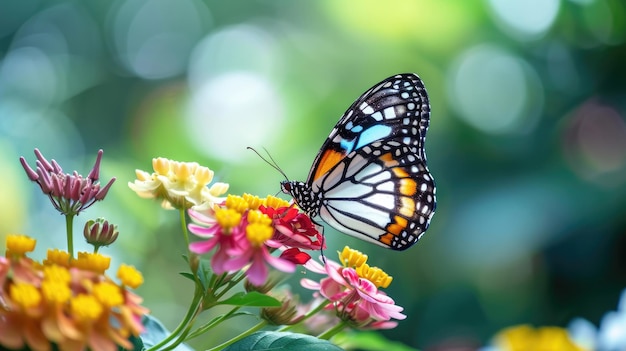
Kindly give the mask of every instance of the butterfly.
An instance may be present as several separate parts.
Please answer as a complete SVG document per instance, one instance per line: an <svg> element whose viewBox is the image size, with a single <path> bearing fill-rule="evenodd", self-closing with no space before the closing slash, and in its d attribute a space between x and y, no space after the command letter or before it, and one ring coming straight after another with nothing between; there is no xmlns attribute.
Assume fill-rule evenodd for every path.
<svg viewBox="0 0 626 351"><path fill-rule="evenodd" d="M343 115L323 144L313 163L306 182L286 180L281 183L281 191L292 196L297 205L312 218L319 216L324 221L341 232L395 250L404 250L416 243L428 228L436 207L436 189L434 180L427 167L424 146L426 133L429 125L430 107L426 90L422 81L417 75L409 73L394 75L373 86L358 98Z"/></svg>

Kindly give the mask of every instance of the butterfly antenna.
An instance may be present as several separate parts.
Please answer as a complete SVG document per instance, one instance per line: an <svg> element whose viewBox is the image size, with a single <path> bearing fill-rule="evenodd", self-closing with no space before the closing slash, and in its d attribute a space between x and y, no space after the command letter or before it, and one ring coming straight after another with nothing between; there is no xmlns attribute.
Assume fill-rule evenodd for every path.
<svg viewBox="0 0 626 351"><path fill-rule="evenodd" d="M260 154L257 150L252 147L247 147L247 149L251 150L255 153L265 162L273 168L277 170L286 180L290 180L289 179L283 170L281 169L268 151L267 149L263 148L263 149L267 155L267 158Z"/></svg>

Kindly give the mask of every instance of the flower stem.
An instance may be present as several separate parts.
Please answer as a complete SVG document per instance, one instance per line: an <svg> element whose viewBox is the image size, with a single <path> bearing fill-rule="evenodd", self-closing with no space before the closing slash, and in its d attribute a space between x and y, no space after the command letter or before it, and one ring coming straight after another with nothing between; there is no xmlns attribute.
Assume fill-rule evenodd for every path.
<svg viewBox="0 0 626 351"><path fill-rule="evenodd" d="M73 241L73 221L74 215L72 214L66 214L66 229L67 245L67 249L70 256L70 260L74 258Z"/></svg>
<svg viewBox="0 0 626 351"><path fill-rule="evenodd" d="M314 308L307 312L301 320L294 324L281 327L276 331L287 331L301 324L309 318L316 314L324 308L330 301L326 299L320 303Z"/></svg>
<svg viewBox="0 0 626 351"><path fill-rule="evenodd" d="M221 350L230 345L242 339L259 330L263 328L267 323L266 321L262 321L257 324L251 328L234 338L223 343L208 350L206 351L216 351Z"/></svg>
<svg viewBox="0 0 626 351"><path fill-rule="evenodd" d="M157 350L166 345L171 341L176 338L182 333L186 330L188 330L190 322L194 320L196 316L201 309L202 298L203 296L202 292L196 285L196 288L192 302L189 307L187 313L183 319L173 332L166 338L161 341L145 351L152 351Z"/></svg>
<svg viewBox="0 0 626 351"><path fill-rule="evenodd" d="M214 319L208 323L200 327L188 335L187 340L194 338L204 333L228 319L236 312L242 307L238 306L228 312Z"/></svg>
<svg viewBox="0 0 626 351"><path fill-rule="evenodd" d="M346 321L341 321L336 325L329 329L318 335L318 338L324 340L328 340L338 333L339 332L343 330L348 324Z"/></svg>
<svg viewBox="0 0 626 351"><path fill-rule="evenodd" d="M187 250L189 251L189 247L190 243L189 238L188 231L186 223L185 209L182 207L179 211L180 216L180 220L185 241Z"/></svg>

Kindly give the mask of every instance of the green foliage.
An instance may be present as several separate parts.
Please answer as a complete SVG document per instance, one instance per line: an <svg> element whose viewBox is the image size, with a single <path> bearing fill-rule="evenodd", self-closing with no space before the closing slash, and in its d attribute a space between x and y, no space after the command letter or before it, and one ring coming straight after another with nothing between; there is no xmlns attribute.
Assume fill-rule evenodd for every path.
<svg viewBox="0 0 626 351"><path fill-rule="evenodd" d="M342 349L326 340L321 340L308 335L285 332L257 332L226 347L223 351L240 351L261 350L284 351L298 351L302 350L313 351L325 351L342 350Z"/></svg>
<svg viewBox="0 0 626 351"><path fill-rule="evenodd" d="M253 291L248 293L240 292L236 293L228 298L219 302L219 304L228 305L240 306L263 307L280 307L281 303L273 297L256 292Z"/></svg>

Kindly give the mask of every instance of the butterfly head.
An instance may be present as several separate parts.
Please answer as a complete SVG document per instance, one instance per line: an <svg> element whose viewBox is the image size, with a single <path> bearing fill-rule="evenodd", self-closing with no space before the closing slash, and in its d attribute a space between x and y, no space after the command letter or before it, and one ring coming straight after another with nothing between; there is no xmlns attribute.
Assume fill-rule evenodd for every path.
<svg viewBox="0 0 626 351"><path fill-rule="evenodd" d="M311 191L311 187L305 183L300 181L292 181L286 180L281 182L281 188L282 192L291 196L292 196L297 205L306 213L311 217L315 217L319 214L320 202L319 194Z"/></svg>

